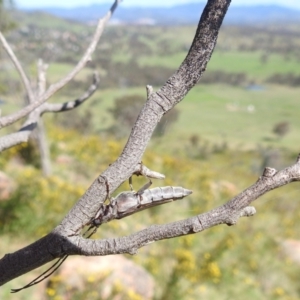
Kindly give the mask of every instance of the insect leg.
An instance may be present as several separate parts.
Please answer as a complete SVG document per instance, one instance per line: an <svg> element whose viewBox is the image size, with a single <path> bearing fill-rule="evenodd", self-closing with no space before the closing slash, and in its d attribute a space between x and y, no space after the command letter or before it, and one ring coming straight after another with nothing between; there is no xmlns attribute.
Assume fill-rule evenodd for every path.
<svg viewBox="0 0 300 300"><path fill-rule="evenodd" d="M150 187L152 183L151 179L149 179L149 182L148 182L137 191L136 194L141 196L144 192L144 191Z"/></svg>
<svg viewBox="0 0 300 300"><path fill-rule="evenodd" d="M129 184L131 191L133 191L132 178L132 176L130 176L129 180Z"/></svg>

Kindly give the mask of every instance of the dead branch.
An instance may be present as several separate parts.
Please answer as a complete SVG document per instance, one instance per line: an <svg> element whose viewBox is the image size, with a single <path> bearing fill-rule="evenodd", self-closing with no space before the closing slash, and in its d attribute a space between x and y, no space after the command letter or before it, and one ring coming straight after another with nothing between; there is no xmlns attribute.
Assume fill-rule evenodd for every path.
<svg viewBox="0 0 300 300"><path fill-rule="evenodd" d="M157 123L164 114L184 98L187 93L199 80L204 71L213 51L217 38L219 29L229 5L230 0L209 0L200 19L194 40L187 56L179 68L157 92L151 93L140 113L130 135L126 145L118 159L105 170L94 182L79 201L72 209L59 226L58 231L67 236L71 235L78 234L83 226L86 225L95 214L106 198L106 194L107 184L111 193L133 174L137 165L140 161ZM75 225L69 222L73 215L81 217ZM101 178L107 178L108 183ZM92 200L97 198L97 202Z"/></svg>
<svg viewBox="0 0 300 300"><path fill-rule="evenodd" d="M62 112L74 109L92 96L99 86L100 80L98 72L95 71L93 75L93 82L86 92L80 97L76 100L70 101L63 103L45 103L45 106L43 110L43 113L50 112Z"/></svg>
<svg viewBox="0 0 300 300"><path fill-rule="evenodd" d="M105 16L99 20L95 33L91 42L86 51L79 62L69 74L63 78L58 82L50 86L45 93L36 100L31 103L27 106L17 112L4 117L0 117L0 129L10 125L27 115L42 104L46 102L52 95L64 86L69 82L77 75L80 70L82 70L88 61L91 60L91 57L98 43L103 32L105 26L111 17L121 0L115 0L113 5Z"/></svg>
<svg viewBox="0 0 300 300"><path fill-rule="evenodd" d="M38 79L37 77L38 85L37 91L38 89L38 95L39 97L45 93L46 89L46 72L49 66L47 65L49 64L45 64L42 59L38 59L37 67L38 73Z"/></svg>

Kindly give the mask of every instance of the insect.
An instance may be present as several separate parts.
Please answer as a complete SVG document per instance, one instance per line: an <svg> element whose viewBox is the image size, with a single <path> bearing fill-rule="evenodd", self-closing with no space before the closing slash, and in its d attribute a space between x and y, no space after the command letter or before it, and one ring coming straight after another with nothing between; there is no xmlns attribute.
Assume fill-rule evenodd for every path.
<svg viewBox="0 0 300 300"><path fill-rule="evenodd" d="M180 187L167 186L165 187L157 187L152 189L148 189L152 183L151 180L136 192L134 191L129 191L123 192L118 195L114 198L110 198L110 203L106 205L102 205L95 216L91 221L89 230L94 227L97 227L104 223L108 222L113 219L120 219L133 213L155 206L169 202L175 200L181 199L191 194L193 191Z"/></svg>
<svg viewBox="0 0 300 300"><path fill-rule="evenodd" d="M181 187L166 186L164 187L157 187L152 189L148 189L152 183L151 180L136 192L132 190L123 192L115 197L110 199L109 204L102 204L95 216L87 225L91 225L83 235L84 237L91 229L95 229L85 238L90 238L97 230L98 227L102 224L110 221L114 219L120 219L147 208L184 198L192 193L192 191ZM43 273L28 284L21 288L17 289L12 289L11 292L15 293L32 286L42 281L47 278L56 271L67 258L67 254L62 257L48 269ZM106 180L107 196L109 198L109 187ZM132 184L130 180L130 185L132 188Z"/></svg>

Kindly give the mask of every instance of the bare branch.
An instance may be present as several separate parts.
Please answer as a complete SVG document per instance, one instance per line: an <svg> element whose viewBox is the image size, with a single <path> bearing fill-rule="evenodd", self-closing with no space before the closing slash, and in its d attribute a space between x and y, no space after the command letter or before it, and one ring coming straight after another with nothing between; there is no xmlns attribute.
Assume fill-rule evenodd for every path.
<svg viewBox="0 0 300 300"><path fill-rule="evenodd" d="M98 43L103 32L105 26L114 12L121 0L115 0L115 1L108 13L103 18L99 20L95 33L91 42L86 51L81 59L72 71L65 77L58 82L50 86L46 92L40 97L38 99L19 111L10 115L0 118L0 129L9 125L24 117L45 102L56 92L69 82L69 81L73 79L78 72L83 68L90 59Z"/></svg>
<svg viewBox="0 0 300 300"><path fill-rule="evenodd" d="M112 239L98 240L88 240L80 236L80 230L96 217L106 198L108 193L112 192L124 181L136 172L141 175L142 173L137 167L153 131L163 114L177 104L198 81L205 69L214 48L221 24L231 0L208 0L200 21L192 46L186 58L176 73L170 77L164 86L155 93L148 92L148 100L142 110L132 131L129 139L120 157L104 172L95 180L91 186L63 220L51 233L24 249L5 256L0 262L0 285L15 277L25 273L58 257L77 254L84 255L104 255L124 253L135 254L139 248L155 241L196 233L220 224L234 225L242 216L251 216L255 214L255 209L249 205L257 198L274 189L295 181L300 181L300 156L295 164L278 172L274 169L267 168L257 182L226 203L208 212L184 220L162 225L152 226L129 236ZM116 201L118 216L119 212L132 213L138 210L137 197L129 200L126 195L126 202L121 202L121 197Z"/></svg>
<svg viewBox="0 0 300 300"><path fill-rule="evenodd" d="M195 85L203 72L214 48L220 27L231 0L209 0L201 17L192 47L183 64L185 66L193 60L191 56L196 55L195 67L185 68L181 67L158 92L151 94L140 114L127 143L121 155L104 173L100 175L63 220L49 235L29 246L23 251L21 250L0 261L0 285L11 279L39 266L56 257L61 257L67 254L84 253L90 255L86 247L86 241L79 236L81 230L96 215L107 196L107 191L112 192L124 181L133 174L141 158L156 125L164 113L182 99L192 85L188 79L193 77L192 81ZM168 225L164 225L163 229L157 239L168 238L169 235L178 236L186 233L184 223L182 228L175 229L177 225L164 233L165 228L168 229ZM102 243L103 249L109 253L109 247L115 254L118 247L124 248L123 252L131 252L130 247L124 247L113 240L113 246L106 242ZM41 249L33 262L27 254L37 248ZM150 241L146 236L139 244L141 246ZM12 264L15 260L22 262L17 268ZM9 273L2 275L6 269L10 269ZM200 231L199 227L195 226L195 232ZM132 252L138 247L133 245ZM152 226L148 230L156 231ZM131 243L131 236L126 240ZM98 248L93 253L100 252ZM80 249L83 242L83 250Z"/></svg>
<svg viewBox="0 0 300 300"><path fill-rule="evenodd" d="M37 122L33 122L35 123L32 123L23 127L22 128L20 131L10 134L0 138L0 152L22 143L24 142L28 142L29 137L32 132L36 127L37 126Z"/></svg>
<svg viewBox="0 0 300 300"><path fill-rule="evenodd" d="M1 32L0 33L0 40L5 50L15 66L20 76L21 80L23 84L29 99L29 103L34 102L35 99L33 91L29 80L17 57L16 56L13 51L9 44ZM1 118L0 120L0 125L1 123Z"/></svg>
<svg viewBox="0 0 300 300"><path fill-rule="evenodd" d="M62 103L55 104L51 103L45 103L45 108L44 106L43 112L62 112L70 110L75 108L80 105L85 101L92 96L99 86L100 80L98 72L95 71L93 75L93 82L92 84L88 89L82 96L75 100Z"/></svg>
<svg viewBox="0 0 300 300"><path fill-rule="evenodd" d="M33 134L33 135L36 140L39 150L41 164L42 172L43 170L43 175L47 177L51 174L51 164L50 153L44 124L43 119L39 116L42 114L38 114L38 123L36 129ZM38 74L37 79L37 88L36 93L39 98L45 92L46 88L46 72L48 65L44 63L42 59L39 59L37 65ZM45 103L35 110L43 111L44 107L47 103Z"/></svg>
<svg viewBox="0 0 300 300"><path fill-rule="evenodd" d="M71 101L61 104L53 104L45 103L35 111L31 113L22 127L18 132L7 135L0 137L0 152L1 152L14 146L24 142L28 142L30 136L32 132L36 127L39 121L40 121L40 117L43 113L48 112L60 112L70 110L75 108L80 105L90 97L91 97L99 85L100 80L97 73L94 73L92 85L89 88L81 97L73 101Z"/></svg>

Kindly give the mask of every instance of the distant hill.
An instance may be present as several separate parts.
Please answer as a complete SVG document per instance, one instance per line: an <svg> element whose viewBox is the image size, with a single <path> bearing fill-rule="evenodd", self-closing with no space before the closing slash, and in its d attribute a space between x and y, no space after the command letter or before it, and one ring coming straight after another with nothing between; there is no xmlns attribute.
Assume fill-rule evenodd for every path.
<svg viewBox="0 0 300 300"><path fill-rule="evenodd" d="M192 4L187 4L170 7L128 7L120 5L113 18L114 22L129 23L162 24L189 24L198 22L200 14L204 7L205 3L190 3ZM231 6L225 20L226 24L275 23L293 23L295 22L300 23L300 10L295 10L280 6L274 5L258 5L254 6ZM42 11L49 13L53 15L67 19L74 20L81 22L91 22L96 20L106 12L110 5L108 4L94 4L89 6L85 6L68 9L53 7L43 8ZM26 10L31 12L34 10Z"/></svg>

